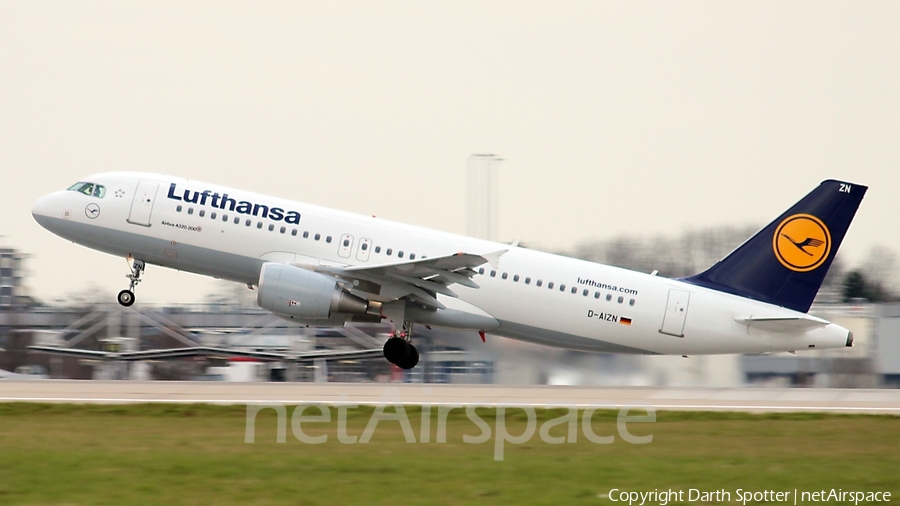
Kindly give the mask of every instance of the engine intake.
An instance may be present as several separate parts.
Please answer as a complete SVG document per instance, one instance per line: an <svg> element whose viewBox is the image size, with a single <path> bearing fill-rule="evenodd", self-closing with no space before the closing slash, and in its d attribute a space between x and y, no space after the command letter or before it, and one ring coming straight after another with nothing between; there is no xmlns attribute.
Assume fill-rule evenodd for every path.
<svg viewBox="0 0 900 506"><path fill-rule="evenodd" d="M282 263L268 262L262 265L259 280L257 302L260 307L278 314L305 319L326 319L335 314L359 315L364 314L380 314L381 303L371 302L351 294L339 286L334 278Z"/></svg>

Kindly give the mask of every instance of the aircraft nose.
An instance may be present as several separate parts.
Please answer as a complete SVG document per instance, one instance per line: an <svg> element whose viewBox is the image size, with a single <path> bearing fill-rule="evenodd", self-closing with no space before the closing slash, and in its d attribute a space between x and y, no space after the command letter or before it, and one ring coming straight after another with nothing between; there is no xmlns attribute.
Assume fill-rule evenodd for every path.
<svg viewBox="0 0 900 506"><path fill-rule="evenodd" d="M62 211L58 203L58 199L56 193L51 193L40 198L32 205L32 214L34 219L42 226L46 228L50 218L56 218L61 216Z"/></svg>
<svg viewBox="0 0 900 506"><path fill-rule="evenodd" d="M52 200L53 194L49 194L42 197L37 200L33 205L32 210L32 214L34 217L41 216L49 216L52 212Z"/></svg>

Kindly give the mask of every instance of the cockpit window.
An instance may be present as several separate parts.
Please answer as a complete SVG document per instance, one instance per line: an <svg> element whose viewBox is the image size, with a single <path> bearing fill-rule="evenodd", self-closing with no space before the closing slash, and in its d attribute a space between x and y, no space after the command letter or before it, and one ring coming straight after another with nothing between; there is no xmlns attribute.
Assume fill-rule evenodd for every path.
<svg viewBox="0 0 900 506"><path fill-rule="evenodd" d="M91 195L93 191L93 184L84 182L78 182L70 187L67 191L78 191L86 194L87 195Z"/></svg>
<svg viewBox="0 0 900 506"><path fill-rule="evenodd" d="M76 191L84 194L89 196L93 196L99 198L104 198L106 190L104 186L100 185L96 185L92 183L86 182L78 182L70 187L67 191Z"/></svg>

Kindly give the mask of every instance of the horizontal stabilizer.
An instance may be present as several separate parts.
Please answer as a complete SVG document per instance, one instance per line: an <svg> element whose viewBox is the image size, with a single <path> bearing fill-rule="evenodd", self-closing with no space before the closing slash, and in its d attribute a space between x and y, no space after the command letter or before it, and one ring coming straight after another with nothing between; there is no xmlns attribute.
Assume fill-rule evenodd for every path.
<svg viewBox="0 0 900 506"><path fill-rule="evenodd" d="M829 325L829 321L809 315L803 315L794 317L736 317L735 321L760 330L783 333L790 333L807 332L811 330Z"/></svg>

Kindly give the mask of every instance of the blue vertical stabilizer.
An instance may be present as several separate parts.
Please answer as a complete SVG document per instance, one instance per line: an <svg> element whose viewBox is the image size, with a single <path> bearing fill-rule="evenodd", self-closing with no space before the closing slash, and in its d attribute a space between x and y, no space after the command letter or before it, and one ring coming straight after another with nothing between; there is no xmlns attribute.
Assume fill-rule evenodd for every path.
<svg viewBox="0 0 900 506"><path fill-rule="evenodd" d="M867 190L865 186L827 179L796 204L723 259L702 273L682 279L689 283L805 312L809 309Z"/></svg>

